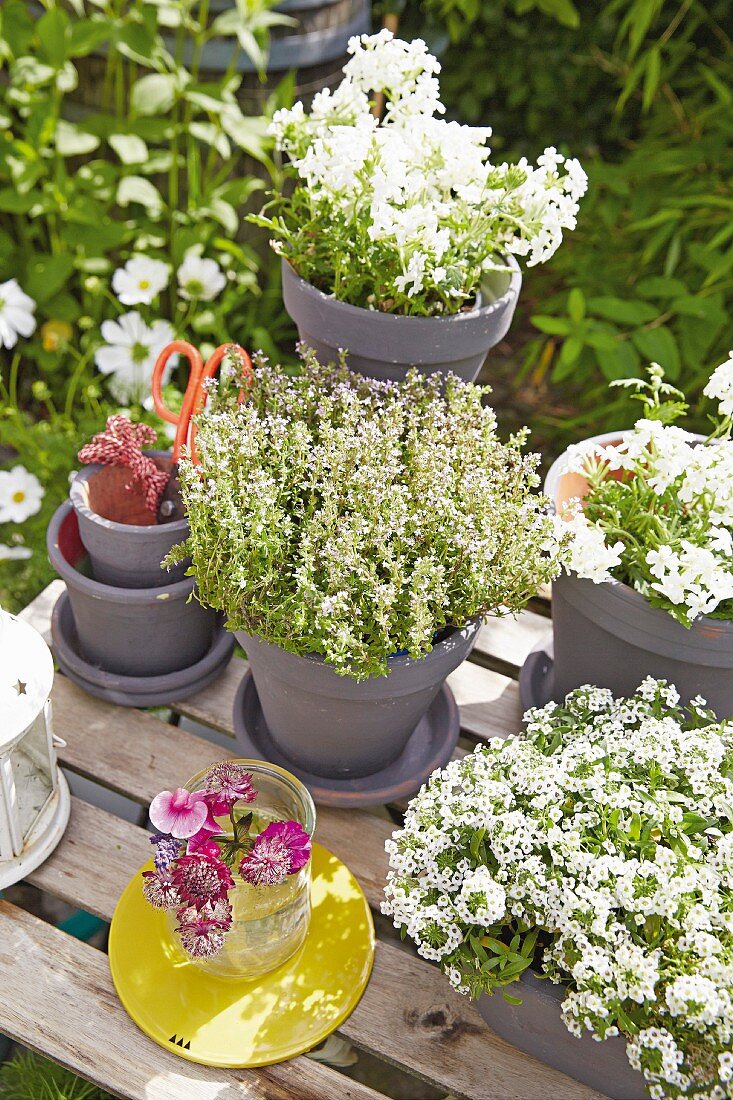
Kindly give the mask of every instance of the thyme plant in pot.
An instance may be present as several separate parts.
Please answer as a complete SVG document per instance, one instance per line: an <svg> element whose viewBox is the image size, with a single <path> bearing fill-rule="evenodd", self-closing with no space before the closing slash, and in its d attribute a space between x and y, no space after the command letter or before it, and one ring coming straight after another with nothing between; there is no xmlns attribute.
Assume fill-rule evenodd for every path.
<svg viewBox="0 0 733 1100"><path fill-rule="evenodd" d="M478 999L476 1006L496 1033L616 1100L671 1097L720 1100L730 1096L733 1077L733 929L730 892L733 879L733 727L696 703L683 712L674 687L648 677L630 698L614 699L610 690L586 686L571 693L565 702L528 712L524 733L504 740L497 738L433 776L407 809L404 828L387 843L390 861L384 910L417 944L419 955L438 962L455 988Z"/></svg>
<svg viewBox="0 0 733 1100"><path fill-rule="evenodd" d="M403 383L381 383L336 367L323 367L307 349L301 374L294 378L258 359L246 403L238 404L239 380L210 396L206 413L198 418L198 466L182 460L179 473L192 534L170 557L191 555L199 599L224 613L249 657L251 673L235 703L235 724L245 749L290 767L323 798L373 799L400 782L407 794L449 757L458 735L457 709L444 680L471 652L483 614L521 608L540 584L557 574L560 548L542 498L535 496L537 456L522 454L525 432L501 444L493 411L482 406L482 389L449 376L442 393L440 380L412 372Z"/></svg>
<svg viewBox="0 0 733 1100"><path fill-rule="evenodd" d="M706 438L684 430L676 422L687 409L683 395L665 382L660 367L652 365L648 382L628 381L644 404L644 414L632 430L576 445L562 456L548 474L546 490L574 538L566 570L553 586L553 658L533 653L523 671L524 704L563 699L568 690L593 682L628 695L640 674L673 679L685 703L700 694L721 718L733 713L733 357L716 369L705 391L721 403L711 434Z"/></svg>
<svg viewBox="0 0 733 1100"><path fill-rule="evenodd" d="M572 229L587 180L579 163L547 148L534 168L523 159L515 165L490 163L489 131L443 120L437 75L441 67L422 41L404 42L384 31L351 39L343 81L332 94L328 89L316 96L308 114L301 103L275 113L271 129L278 148L288 156L293 180L253 221L271 231L273 248L282 255L284 302L304 341L327 363L341 348L349 350L348 367L379 379L403 379L410 365L428 373L450 371L474 381L490 348L499 343L509 328L522 281L515 256L525 256L529 266L546 261L561 244L563 229ZM370 93L383 93L387 105L382 119L375 118Z"/></svg>

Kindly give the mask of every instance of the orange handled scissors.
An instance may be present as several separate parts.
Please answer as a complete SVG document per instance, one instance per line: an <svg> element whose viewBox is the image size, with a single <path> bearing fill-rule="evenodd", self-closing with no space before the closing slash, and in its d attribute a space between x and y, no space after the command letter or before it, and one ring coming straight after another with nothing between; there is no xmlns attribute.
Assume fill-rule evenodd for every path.
<svg viewBox="0 0 733 1100"><path fill-rule="evenodd" d="M244 379L251 383L253 376L251 360L247 352L239 344L224 344L219 346L204 364L200 353L194 346L184 340L176 340L169 344L161 351L153 370L151 387L155 411L166 422L177 425L172 451L173 464L177 464L183 444L188 442L192 461L196 464L198 460L195 445L196 425L191 421L205 405L207 397L205 381L214 376L224 358L232 353L242 365ZM162 381L169 359L176 354L184 356L189 361L190 371L180 414L175 414L165 405L162 395ZM238 398L240 404L245 398L245 390L240 390Z"/></svg>

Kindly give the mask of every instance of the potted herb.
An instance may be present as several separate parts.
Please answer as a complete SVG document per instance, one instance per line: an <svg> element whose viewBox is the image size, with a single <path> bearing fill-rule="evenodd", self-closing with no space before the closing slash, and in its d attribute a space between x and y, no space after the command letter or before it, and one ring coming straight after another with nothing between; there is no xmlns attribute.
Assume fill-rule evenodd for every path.
<svg viewBox="0 0 733 1100"><path fill-rule="evenodd" d="M509 328L522 281L515 256L525 256L529 266L548 260L561 243L563 230L573 228L587 179L579 163L547 148L534 169L524 159L515 165L491 163L487 127L475 128L443 120L437 77L440 67L421 39L405 43L386 30L351 40L343 81L332 94L328 88L315 97L309 114L301 104L276 112L271 129L278 149L288 156L294 184L281 191L254 221L270 230L274 249L282 255L284 305L298 326L301 340L314 348L324 363L334 359L339 348L349 350L348 366L376 378L402 379L411 364L429 373L450 370L466 380L475 379L489 349L501 340ZM386 105L382 119L375 117L370 93L383 93Z"/></svg>
<svg viewBox="0 0 733 1100"><path fill-rule="evenodd" d="M553 522L532 490L537 484L537 456L521 454L526 432L500 443L493 411L481 404L484 390L449 376L443 393L440 380L411 372L403 383L383 383L321 364L307 351L301 373L295 378L257 358L247 403L238 404L239 381L233 376L222 391L212 393L205 413L198 418L198 466L182 460L179 476L192 534L170 557L191 556L200 600L224 612L248 655L266 726L274 748L302 772L335 778L371 776L396 762L448 676L472 650L483 614L522 607L539 585L558 572Z"/></svg>
<svg viewBox="0 0 733 1100"><path fill-rule="evenodd" d="M591 681L628 695L641 674L672 678L685 702L701 694L721 718L733 714L733 419L733 358L715 370L705 392L721 402L712 433L706 439L683 429L676 422L687 410L683 395L665 382L661 368L653 364L647 382L630 380L619 383L635 388L645 411L633 429L575 445L554 464L545 485L574 537L565 575L553 585L554 666L552 673L552 695L559 700L571 689ZM574 498L582 498L582 510L567 503Z"/></svg>
<svg viewBox="0 0 733 1100"><path fill-rule="evenodd" d="M505 740L496 739L432 777L408 808L404 826L388 844L390 867L383 910L416 942L420 955L438 962L455 988L478 999L477 1009L500 1035L602 1093L624 1100L687 1096L703 1100L729 1096L733 1072L733 931L729 902L733 855L733 728L696 704L683 713L674 687L648 678L631 698L614 700L610 690L584 686L563 703L528 712L525 733Z"/></svg>

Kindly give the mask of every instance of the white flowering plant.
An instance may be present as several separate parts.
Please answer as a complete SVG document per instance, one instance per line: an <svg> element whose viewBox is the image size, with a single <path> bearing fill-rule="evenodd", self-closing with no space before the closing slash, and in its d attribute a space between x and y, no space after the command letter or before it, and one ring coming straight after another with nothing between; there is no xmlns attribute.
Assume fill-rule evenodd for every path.
<svg viewBox="0 0 733 1100"><path fill-rule="evenodd" d="M733 723L719 723L698 699L683 713L674 687L648 677L632 698L615 700L609 690L583 686L564 700L527 713L524 733L504 740L495 738L433 776L408 806L404 826L387 844L390 863L383 911L416 942L419 955L438 961L455 988L474 997L506 988L529 967L564 987L563 1020L573 1035L589 1032L598 1040L622 1034L631 1066L643 1072L651 1096L722 1100L733 1092Z"/></svg>
<svg viewBox="0 0 733 1100"><path fill-rule="evenodd" d="M282 191L255 221L271 231L274 246L304 279L335 298L357 306L410 315L447 315L474 304L486 271L506 268L506 255L527 257L528 266L546 261L560 245L564 229L575 228L579 200L588 183L578 160L567 158L548 147L533 168L524 158L515 164L492 164L488 143L489 127L472 127L444 120L437 75L441 67L421 39L405 42L384 31L351 39L343 80L332 94L328 88L316 95L309 113L301 103L275 113L271 129L278 148L288 156L295 185ZM382 119L376 117L369 94L382 94L386 103Z"/></svg>
<svg viewBox="0 0 733 1100"><path fill-rule="evenodd" d="M430 650L436 633L501 608L513 611L522 607L539 586L557 574L561 549L543 497L536 496L538 455L521 453L526 431L500 442L493 410L482 405L483 389L450 376L445 380L411 373L403 383L383 383L352 374L343 367L322 367L307 349L300 375L293 377L255 357L254 379L242 404L237 401L240 379L230 367L198 420L198 465L183 459L179 472L192 534L174 553L174 561L191 556L201 601L227 613L230 628L244 630L298 655L321 654L337 672L358 679L387 674L389 656L403 649L416 659Z"/></svg>
<svg viewBox="0 0 733 1100"><path fill-rule="evenodd" d="M683 394L665 382L662 369L656 364L651 365L648 381L633 379L617 383L636 388L635 396L643 402L645 415L615 444L581 443L570 448L563 470L582 474L589 484L580 506L571 507L562 521L574 534L567 570L597 583L615 581L626 583L642 594L653 606L663 608L687 628L702 614L726 620L733 617L733 354L713 372L704 393L719 401L719 413L706 440L675 424L687 409Z"/></svg>

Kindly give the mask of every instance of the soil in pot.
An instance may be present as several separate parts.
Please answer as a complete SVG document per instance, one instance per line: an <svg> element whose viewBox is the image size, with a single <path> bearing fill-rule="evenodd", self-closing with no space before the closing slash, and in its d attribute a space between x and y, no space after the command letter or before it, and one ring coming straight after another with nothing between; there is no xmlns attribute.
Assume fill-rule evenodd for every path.
<svg viewBox="0 0 733 1100"><path fill-rule="evenodd" d="M416 661L405 654L389 658L390 674L360 682L337 674L320 656L298 656L241 631L235 635L247 654L271 740L281 754L302 771L328 778L359 778L381 771L401 757L409 739L437 695L447 676L468 656L476 640L481 622L477 618L462 629L449 631L426 656Z"/></svg>
<svg viewBox="0 0 733 1100"><path fill-rule="evenodd" d="M124 466L86 465L77 473L71 483L70 498L77 515L81 540L89 555L92 576L101 583L127 588L145 588L172 584L184 579L188 563L183 562L166 571L160 564L172 547L187 538L189 531L187 518L177 519L169 523L159 523L153 513L147 508L141 491L136 488L130 470ZM170 453L163 451L146 451L158 468L169 472L172 464Z"/></svg>
<svg viewBox="0 0 733 1100"><path fill-rule="evenodd" d="M217 620L216 612L203 608L193 597L194 581L192 577L163 587L133 589L104 584L86 575L86 553L80 538L76 513L69 501L59 507L53 517L47 532L47 548L52 565L66 583L82 655L87 661L109 672L129 676L157 676L188 668L200 660L209 649Z"/></svg>

